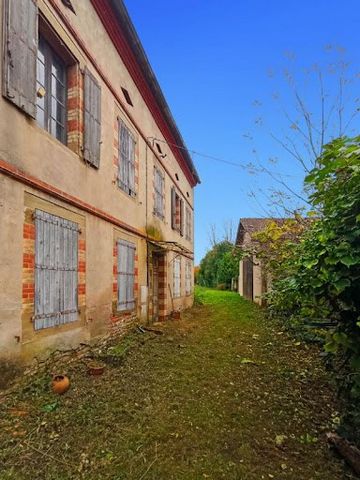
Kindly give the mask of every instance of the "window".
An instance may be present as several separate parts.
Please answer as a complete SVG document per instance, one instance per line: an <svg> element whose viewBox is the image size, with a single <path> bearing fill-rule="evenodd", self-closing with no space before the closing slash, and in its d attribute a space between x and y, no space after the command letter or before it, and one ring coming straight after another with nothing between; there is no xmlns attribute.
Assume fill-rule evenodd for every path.
<svg viewBox="0 0 360 480"><path fill-rule="evenodd" d="M135 307L134 288L135 282L135 252L136 248L133 243L123 240L119 240L117 244L118 268L117 267L118 298L118 311L127 310L133 310Z"/></svg>
<svg viewBox="0 0 360 480"><path fill-rule="evenodd" d="M131 106L133 106L133 104L129 93L125 88L121 87L121 89L125 98L126 102Z"/></svg>
<svg viewBox="0 0 360 480"><path fill-rule="evenodd" d="M37 53L37 90L36 113L36 119L40 126L46 130L63 143L66 144L66 91L67 87L66 72L66 66L60 58L56 54L48 43L40 35Z"/></svg>
<svg viewBox="0 0 360 480"><path fill-rule="evenodd" d="M171 190L171 221L172 229L177 230L183 236L184 224L184 202L176 191L174 187Z"/></svg>
<svg viewBox="0 0 360 480"><path fill-rule="evenodd" d="M191 211L189 207L186 207L185 216L185 236L186 240L191 241L192 237L192 218Z"/></svg>
<svg viewBox="0 0 360 480"><path fill-rule="evenodd" d="M192 263L190 260L186 260L185 280L185 287L186 295L190 295L192 292L192 281L193 277L192 270Z"/></svg>
<svg viewBox="0 0 360 480"><path fill-rule="evenodd" d="M78 224L36 209L35 214L35 303L34 329L38 330L77 321L78 317L77 289L78 285L78 235L79 229Z"/></svg>
<svg viewBox="0 0 360 480"><path fill-rule="evenodd" d="M118 183L119 187L131 196L136 196L135 187L135 140L130 131L122 121L119 121L119 160Z"/></svg>
<svg viewBox="0 0 360 480"><path fill-rule="evenodd" d="M177 298L181 296L181 258L177 256L174 260L173 265L173 298Z"/></svg>
<svg viewBox="0 0 360 480"><path fill-rule="evenodd" d="M154 214L160 218L164 220L164 176L162 172L156 167L154 167Z"/></svg>

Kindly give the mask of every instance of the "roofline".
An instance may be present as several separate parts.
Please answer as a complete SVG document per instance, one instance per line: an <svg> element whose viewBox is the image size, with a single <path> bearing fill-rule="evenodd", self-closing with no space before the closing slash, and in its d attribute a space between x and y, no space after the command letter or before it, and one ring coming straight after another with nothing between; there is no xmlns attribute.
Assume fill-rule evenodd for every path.
<svg viewBox="0 0 360 480"><path fill-rule="evenodd" d="M193 187L200 183L199 175L189 153L152 68L126 8L123 0L90 0L129 72L169 146L188 180Z"/></svg>

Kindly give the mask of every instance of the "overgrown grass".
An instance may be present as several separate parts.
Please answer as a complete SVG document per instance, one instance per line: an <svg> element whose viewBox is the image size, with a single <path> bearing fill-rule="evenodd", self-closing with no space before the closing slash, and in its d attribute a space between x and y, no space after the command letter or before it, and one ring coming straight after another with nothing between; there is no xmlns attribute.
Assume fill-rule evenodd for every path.
<svg viewBox="0 0 360 480"><path fill-rule="evenodd" d="M85 478L89 480L171 480L225 479L230 480L291 479L296 480L345 479L342 465L328 450L322 435L336 418L336 402L316 349L301 345L265 321L260 310L234 293L198 288L196 292L196 305L178 321L171 321L155 328L163 330L163 335L134 332L113 349L122 356L122 364L108 364L104 376L97 378L88 376L85 365L80 362L67 371L73 385L63 397L56 397L50 392L47 378L41 378L7 398L0 408L0 479L72 480ZM10 410L11 406L25 413L24 417Z"/></svg>

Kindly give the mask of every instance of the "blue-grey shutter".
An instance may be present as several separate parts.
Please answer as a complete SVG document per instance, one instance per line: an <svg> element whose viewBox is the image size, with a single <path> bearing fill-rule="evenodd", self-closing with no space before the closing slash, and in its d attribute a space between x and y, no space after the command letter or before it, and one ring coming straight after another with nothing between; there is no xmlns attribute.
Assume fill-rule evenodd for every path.
<svg viewBox="0 0 360 480"><path fill-rule="evenodd" d="M132 135L130 133L129 138L129 193L134 196L135 194L135 141Z"/></svg>
<svg viewBox="0 0 360 480"><path fill-rule="evenodd" d="M99 168L100 160L101 130L101 88L94 76L86 68L84 76L84 159L96 168Z"/></svg>
<svg viewBox="0 0 360 480"><path fill-rule="evenodd" d="M129 187L128 182L128 153L129 145L128 130L121 120L119 123L119 173L118 177L119 187L127 192Z"/></svg>
<svg viewBox="0 0 360 480"><path fill-rule="evenodd" d="M127 274L128 279L127 286L127 309L134 309L135 305L134 292L135 268L135 246L129 243L127 246L127 268L128 276Z"/></svg>
<svg viewBox="0 0 360 480"><path fill-rule="evenodd" d="M77 275L78 269L78 224L36 209L35 216L35 307L34 328L37 330L76 321L78 317L77 293L78 279Z"/></svg>
<svg viewBox="0 0 360 480"><path fill-rule="evenodd" d="M134 290L135 268L135 245L129 242L120 239L117 244L118 248L118 310L131 310L135 307Z"/></svg>
<svg viewBox="0 0 360 480"><path fill-rule="evenodd" d="M36 0L5 0L4 5L4 26L5 34L4 38L3 89L3 95L29 115L34 118L36 117L36 71L38 36L38 10Z"/></svg>
<svg viewBox="0 0 360 480"><path fill-rule="evenodd" d="M171 225L172 229L176 229L176 192L174 187L172 187L171 192Z"/></svg>
<svg viewBox="0 0 360 480"><path fill-rule="evenodd" d="M180 235L183 236L184 234L184 202L181 198L180 200Z"/></svg>

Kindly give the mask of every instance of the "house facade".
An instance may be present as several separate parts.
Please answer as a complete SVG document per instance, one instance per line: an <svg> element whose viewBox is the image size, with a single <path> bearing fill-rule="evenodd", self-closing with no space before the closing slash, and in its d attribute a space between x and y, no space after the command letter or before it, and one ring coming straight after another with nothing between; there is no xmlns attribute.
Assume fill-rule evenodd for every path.
<svg viewBox="0 0 360 480"><path fill-rule="evenodd" d="M2 53L1 63L2 93L0 100L0 356L29 358L52 349L68 348L121 329L137 319L146 322L164 319L173 312L189 307L193 302L193 191L199 178L123 3L118 0L2 0Z"/></svg>

